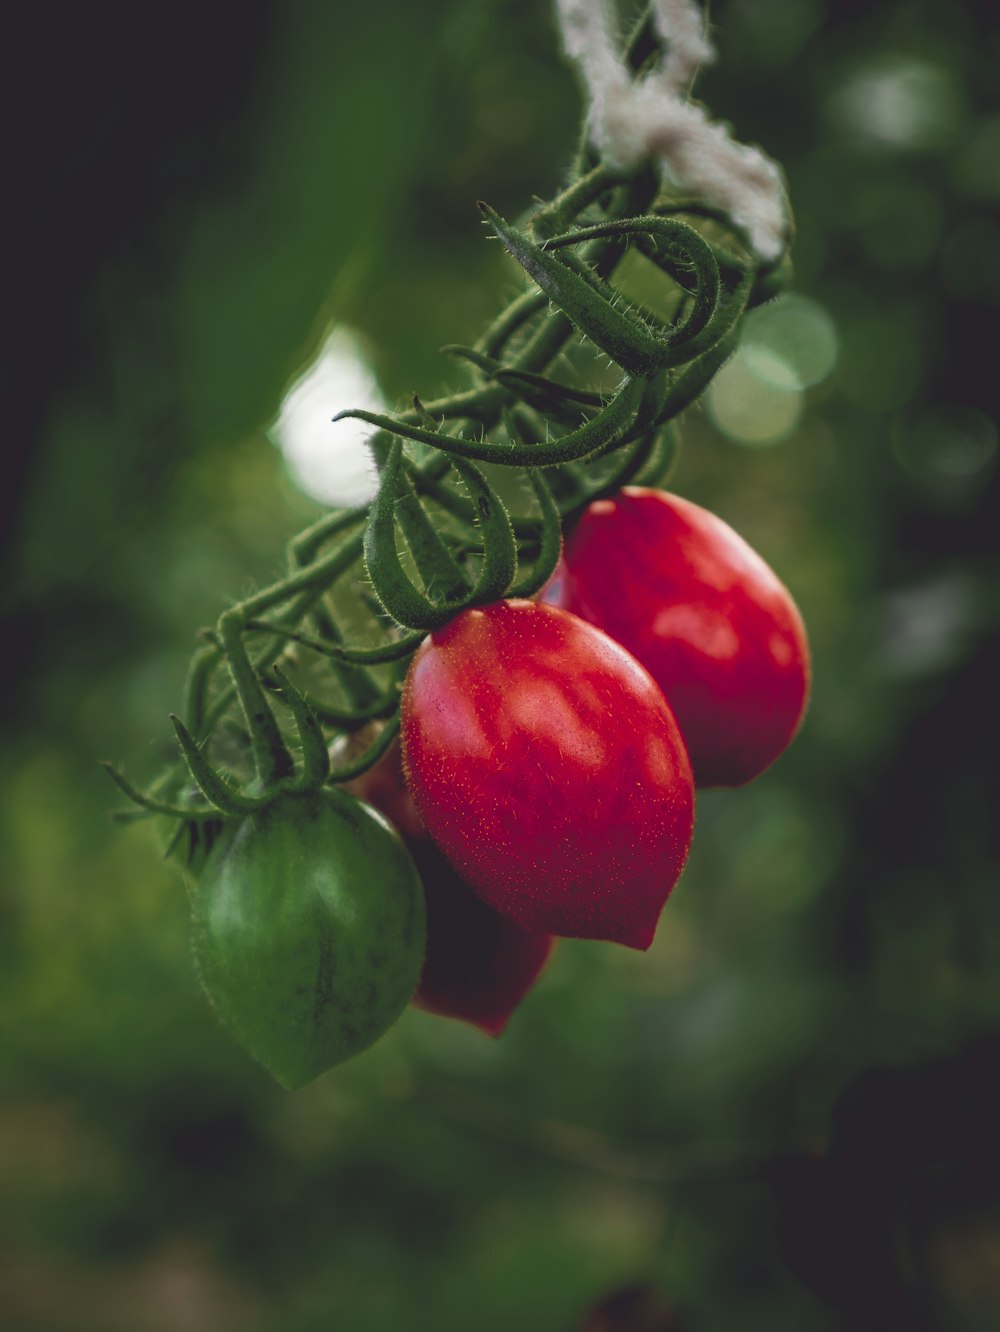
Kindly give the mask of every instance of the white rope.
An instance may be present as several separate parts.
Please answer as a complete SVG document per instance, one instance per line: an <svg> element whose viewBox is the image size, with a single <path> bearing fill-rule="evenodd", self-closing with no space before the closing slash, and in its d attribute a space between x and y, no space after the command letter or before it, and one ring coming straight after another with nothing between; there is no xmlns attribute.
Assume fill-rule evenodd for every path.
<svg viewBox="0 0 1000 1332"><path fill-rule="evenodd" d="M655 27L666 48L656 67L640 79L634 79L624 63L611 31L607 0L555 0L566 53L580 68L590 97L591 136L596 146L613 165L632 167L652 156L678 187L723 210L745 230L755 251L765 260L777 259L786 245L788 225L782 182L778 167L757 148L735 142L725 127L709 120L704 108L687 100L687 92L700 67L716 57L701 9L695 0L654 0L652 7Z"/></svg>

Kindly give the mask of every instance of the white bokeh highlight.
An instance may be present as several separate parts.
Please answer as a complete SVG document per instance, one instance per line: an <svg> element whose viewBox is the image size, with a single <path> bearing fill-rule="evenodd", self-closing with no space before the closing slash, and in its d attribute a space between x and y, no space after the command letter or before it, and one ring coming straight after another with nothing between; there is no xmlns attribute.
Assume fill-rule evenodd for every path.
<svg viewBox="0 0 1000 1332"><path fill-rule="evenodd" d="M753 448L775 444L787 438L799 424L805 409L805 390L827 378L836 364L839 347L838 331L828 312L817 302L797 293L786 294L750 312L744 320L739 348L711 383L704 401L710 418L718 429L733 441Z"/></svg>
<svg viewBox="0 0 1000 1332"><path fill-rule="evenodd" d="M314 360L288 390L270 434L283 453L293 480L305 494L331 507L344 508L365 504L374 497L377 487L377 474L368 444L373 432L369 425L354 420L332 421L333 416L349 407L382 412L387 409L360 340L348 329L339 326L330 333Z"/></svg>

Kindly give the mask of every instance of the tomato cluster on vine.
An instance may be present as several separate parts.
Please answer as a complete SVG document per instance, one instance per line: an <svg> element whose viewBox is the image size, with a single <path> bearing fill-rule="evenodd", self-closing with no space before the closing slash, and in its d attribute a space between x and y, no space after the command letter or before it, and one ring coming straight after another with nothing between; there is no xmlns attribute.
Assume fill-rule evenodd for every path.
<svg viewBox="0 0 1000 1332"><path fill-rule="evenodd" d="M409 844L430 857L425 885L448 884L429 931L428 963L421 989L435 993L425 1006L494 1028L477 1015L509 1016L548 955L539 942L548 935L611 940L644 950L652 941L660 914L683 869L692 838L695 786L742 785L759 775L790 743L806 707L811 666L803 624L790 594L769 567L722 519L676 496L653 490L629 489L586 510L540 603L514 600L467 611L425 640L409 668L402 697L402 762L392 753L359 788L406 827ZM456 923L474 899L480 931L471 954ZM485 961L494 942L507 961L500 974ZM479 984L469 985L473 965L479 966Z"/></svg>
<svg viewBox="0 0 1000 1332"><path fill-rule="evenodd" d="M764 562L720 518L662 489L677 451L676 423L734 351L744 313L780 291L788 265L756 255L745 232L713 206L671 195L648 163L621 170L584 146L566 188L519 229L482 204L484 222L529 280L473 347L453 347L471 386L391 415L343 412L369 422L380 487L372 505L328 514L290 543L287 576L226 609L193 656L176 733L183 760L144 793L111 768L113 778L137 807L121 817L169 816L194 890L194 958L207 994L222 1023L284 1086L295 1087L373 1044L411 1002L497 1035L538 977L558 936L607 940L646 950L690 850L697 785L740 785L759 775L793 739L807 700L810 662L802 622L788 592ZM662 287L659 313L630 301L611 280L628 254ZM628 49L633 71L656 58L658 36L644 19ZM571 347L600 360L600 382L589 388L571 361L552 371Z"/></svg>

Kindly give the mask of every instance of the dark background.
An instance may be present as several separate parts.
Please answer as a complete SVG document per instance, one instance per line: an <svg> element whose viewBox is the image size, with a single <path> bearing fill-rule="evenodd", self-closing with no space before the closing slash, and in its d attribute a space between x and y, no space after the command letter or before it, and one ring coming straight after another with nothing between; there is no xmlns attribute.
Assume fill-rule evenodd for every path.
<svg viewBox="0 0 1000 1332"><path fill-rule="evenodd" d="M501 1040L412 1011L373 1050L295 1095L282 1092L221 1034L197 990L187 951L187 894L147 827L111 828L115 795L94 760L114 756L139 781L158 769L195 629L280 568L283 542L319 510L293 487L267 431L285 390L335 323L357 331L388 401L455 382L440 345L471 339L513 288L514 274L477 222L478 197L512 217L560 186L581 108L545 3L397 0L371 5L249 3L22 7L5 32L3 415L3 799L1 809L0 1323L14 1332L309 1332L325 1329L461 1332L898 1329L983 1332L1000 1324L998 875L997 308L1000 298L998 25L968 3L729 0L713 8L721 59L697 86L712 111L784 164L798 221L797 290L836 330L836 364L802 394L797 425L753 444L720 428L718 411L690 412L674 488L724 515L774 564L801 604L816 656L812 710L794 748L749 789L702 794L693 856L649 953L568 941Z"/></svg>

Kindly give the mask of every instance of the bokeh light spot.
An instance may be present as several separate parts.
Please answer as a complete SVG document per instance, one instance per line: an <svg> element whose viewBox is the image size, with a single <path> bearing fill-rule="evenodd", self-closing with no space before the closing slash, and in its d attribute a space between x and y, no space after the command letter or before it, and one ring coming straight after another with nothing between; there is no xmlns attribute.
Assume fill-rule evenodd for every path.
<svg viewBox="0 0 1000 1332"><path fill-rule="evenodd" d="M710 418L720 431L736 442L751 446L768 446L786 438L798 423L802 413L803 395L799 390L779 387L755 375L738 353L717 375L707 393L707 407Z"/></svg>
<svg viewBox="0 0 1000 1332"><path fill-rule="evenodd" d="M991 202L1000 202L1000 115L994 115L975 124L967 141L958 154L954 162L952 174L955 183L960 191L971 198Z"/></svg>
<svg viewBox="0 0 1000 1332"><path fill-rule="evenodd" d="M832 318L822 306L805 296L790 293L750 313L745 324L739 355L749 372L763 382L787 391L799 390L818 383L827 377L835 365L838 349L838 337Z"/></svg>
<svg viewBox="0 0 1000 1332"><path fill-rule="evenodd" d="M361 342L352 331L339 326L330 333L313 362L293 384L283 401L271 435L283 453L293 480L308 496L335 507L350 507L368 502L376 494L377 475L367 442L372 433L371 426L350 419L332 424L332 416L350 407L382 412L386 408Z"/></svg>
<svg viewBox="0 0 1000 1332"><path fill-rule="evenodd" d="M952 73L940 65L927 61L894 57L853 71L834 93L829 104L830 117L838 128L870 143L897 150L938 150L950 143L963 115L960 96Z"/></svg>
<svg viewBox="0 0 1000 1332"><path fill-rule="evenodd" d="M914 413L897 423L893 431L892 446L895 457L906 472L926 486L949 491L973 488L986 476L997 452L998 436L996 424L984 413L974 408L961 406L936 406L918 414Z"/></svg>

